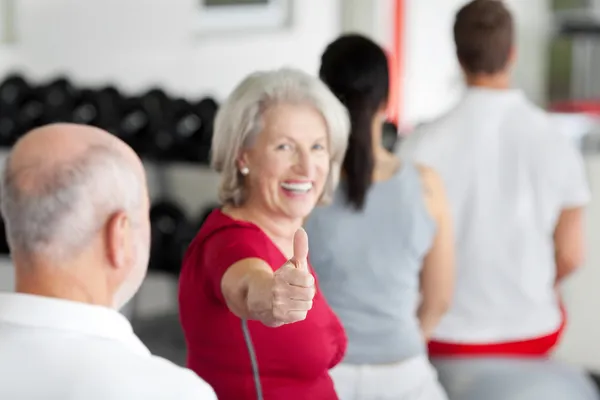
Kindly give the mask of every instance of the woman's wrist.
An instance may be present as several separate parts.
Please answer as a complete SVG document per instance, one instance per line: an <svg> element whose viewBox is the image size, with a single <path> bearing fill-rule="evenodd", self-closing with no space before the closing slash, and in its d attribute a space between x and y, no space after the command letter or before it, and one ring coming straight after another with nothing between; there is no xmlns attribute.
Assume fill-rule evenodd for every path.
<svg viewBox="0 0 600 400"><path fill-rule="evenodd" d="M260 321L266 325L272 326L273 322L273 292L274 276L273 272L258 270L260 271L255 271L248 277L248 281L246 297L246 305L250 319Z"/></svg>

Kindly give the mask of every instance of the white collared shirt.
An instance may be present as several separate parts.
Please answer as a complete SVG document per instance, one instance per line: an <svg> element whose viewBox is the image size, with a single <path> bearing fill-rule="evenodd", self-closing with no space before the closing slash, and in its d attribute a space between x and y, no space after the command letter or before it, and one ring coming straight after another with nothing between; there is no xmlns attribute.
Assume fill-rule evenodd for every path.
<svg viewBox="0 0 600 400"><path fill-rule="evenodd" d="M518 90L500 90L470 88L457 106L440 118L419 128L405 139L399 150L400 156L425 164L437 170L443 181L452 212L456 242L457 277L453 301L449 310L434 333L434 339L445 342L476 344L526 340L555 332L561 323L561 315L554 287L556 271L553 235L557 220L563 209L583 206L591 199L582 156L570 139L560 133L548 114L533 104Z"/></svg>
<svg viewBox="0 0 600 400"><path fill-rule="evenodd" d="M217 398L210 386L189 370L179 367L164 359L151 355L147 347L137 338L128 320L116 311L108 308L46 297L14 293L0 293L0 399L7 400L170 400L212 400Z"/></svg>

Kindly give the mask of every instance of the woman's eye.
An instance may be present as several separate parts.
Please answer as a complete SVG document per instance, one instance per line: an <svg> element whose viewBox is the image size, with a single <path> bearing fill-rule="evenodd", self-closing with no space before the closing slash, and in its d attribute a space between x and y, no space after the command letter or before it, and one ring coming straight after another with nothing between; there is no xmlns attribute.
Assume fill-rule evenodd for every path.
<svg viewBox="0 0 600 400"><path fill-rule="evenodd" d="M313 147L314 150L325 150L325 146L321 144L315 144Z"/></svg>
<svg viewBox="0 0 600 400"><path fill-rule="evenodd" d="M278 146L277 145L277 150L288 150L292 147L288 144L282 144Z"/></svg>

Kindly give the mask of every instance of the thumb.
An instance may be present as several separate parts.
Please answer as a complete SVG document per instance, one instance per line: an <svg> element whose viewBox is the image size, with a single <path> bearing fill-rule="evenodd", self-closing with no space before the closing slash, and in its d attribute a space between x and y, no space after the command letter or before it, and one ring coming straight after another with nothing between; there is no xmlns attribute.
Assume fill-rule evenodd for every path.
<svg viewBox="0 0 600 400"><path fill-rule="evenodd" d="M291 260L292 263L298 268L308 269L307 263L308 251L309 244L308 243L308 237L306 232L303 228L299 228L296 232L294 236L293 243L293 248L294 254Z"/></svg>

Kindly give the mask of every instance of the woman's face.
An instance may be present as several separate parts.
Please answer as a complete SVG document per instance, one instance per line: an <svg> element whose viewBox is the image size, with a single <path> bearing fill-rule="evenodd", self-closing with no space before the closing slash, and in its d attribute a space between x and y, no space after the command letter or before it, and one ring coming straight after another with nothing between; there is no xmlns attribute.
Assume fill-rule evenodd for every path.
<svg viewBox="0 0 600 400"><path fill-rule="evenodd" d="M247 167L250 173L246 176L248 195L248 205L260 207L264 211L271 213L275 216L296 219L304 218L312 211L322 193L329 172L330 158L328 134L326 124L320 113L309 106L286 104L270 107L263 116L263 128L250 148L241 155L239 168Z"/></svg>

